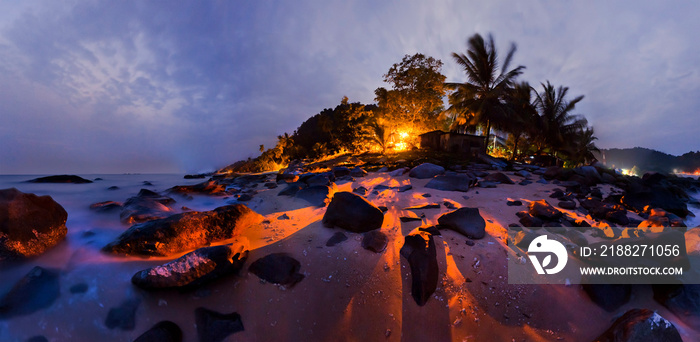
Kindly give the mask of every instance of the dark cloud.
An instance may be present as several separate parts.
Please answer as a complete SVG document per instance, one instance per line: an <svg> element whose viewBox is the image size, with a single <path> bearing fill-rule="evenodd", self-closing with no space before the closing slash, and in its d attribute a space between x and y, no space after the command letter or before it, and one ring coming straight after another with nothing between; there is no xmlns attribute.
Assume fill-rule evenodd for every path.
<svg viewBox="0 0 700 342"><path fill-rule="evenodd" d="M476 32L494 34L499 49L504 52L511 41L519 44L514 63L528 66L523 78L535 84L546 81L571 87L570 95L586 95L578 110L594 125L602 147L645 146L676 154L700 149L697 133L700 79L696 62L700 47L692 42L700 28L693 10L656 2L553 2L449 1L371 2L322 1L301 3L209 1L146 2L132 1L58 3L47 1L28 4L21 2L0 4L0 143L11 147L0 152L0 173L199 171L217 167L256 154L258 145L273 146L277 135L294 130L304 119L338 103L345 94L353 101L373 102L373 90L381 84L381 75L404 55L421 52L444 60L444 71L450 81L463 81L461 70L451 61L450 53L464 51L466 38Z"/></svg>

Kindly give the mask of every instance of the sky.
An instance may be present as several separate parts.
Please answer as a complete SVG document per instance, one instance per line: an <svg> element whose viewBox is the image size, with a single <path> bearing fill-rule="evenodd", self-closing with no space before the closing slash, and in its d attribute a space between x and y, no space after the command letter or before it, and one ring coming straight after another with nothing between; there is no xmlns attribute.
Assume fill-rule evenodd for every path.
<svg viewBox="0 0 700 342"><path fill-rule="evenodd" d="M520 79L537 86L544 82L570 87L569 98L584 94L574 113L584 115L595 130L599 148L646 147L677 155L700 149L700 85L698 40L700 1L474 1L468 0L270 1L266 0L194 1L107 1L1 0L0 11L0 174L115 173L187 173L211 171L259 153L259 145L273 147L279 134L292 133L304 120L348 96L351 102L374 103L374 89L383 85L382 76L405 55L419 52L443 60L447 82L464 82L465 76L450 55L466 51L466 39L475 33L492 34L502 58L512 42L518 46L511 66L527 66Z"/></svg>

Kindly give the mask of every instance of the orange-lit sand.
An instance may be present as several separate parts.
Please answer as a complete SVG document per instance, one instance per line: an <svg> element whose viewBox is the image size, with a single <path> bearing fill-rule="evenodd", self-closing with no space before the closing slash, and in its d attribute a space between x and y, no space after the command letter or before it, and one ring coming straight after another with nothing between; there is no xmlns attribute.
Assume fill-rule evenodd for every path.
<svg viewBox="0 0 700 342"><path fill-rule="evenodd" d="M530 200L546 199L555 185L500 185L494 189L473 189L466 193L441 191L423 188L428 180L411 179L406 175L392 179L385 173L371 173L355 182L338 185L339 191L349 191L362 185L369 189L368 201L389 207L381 230L391 238L385 252L377 254L361 248L361 235L345 232L349 239L333 247L325 247L326 242L338 229L326 228L320 223L326 208L309 207L305 201L277 195L281 188L261 191L248 205L270 221L243 232L251 247L249 260L239 276L225 279L194 293L163 292L147 293L133 287L128 280L137 270L165 262L161 260L126 259L108 256L83 272L95 272L91 300L81 300L64 293L58 307L16 319L8 330L35 328L38 319L44 327L61 327L56 331L36 331L54 340L94 338L131 341L160 320L172 320L183 329L186 341L196 341L194 309L202 306L222 313L239 312L246 330L230 336L228 341L547 341L560 339L566 341L590 341L608 328L617 316L629 309L643 307L655 310L675 324L686 341L700 341L700 328L687 326L651 298L651 293L633 294L632 301L610 314L593 304L579 286L543 285L509 285L507 279L507 258L514 256L505 245L507 234L503 227L517 222L516 212L524 209ZM487 236L471 247L466 244L466 238L449 230L435 237L440 275L438 289L425 306L419 308L411 296L411 278L407 259L398 256L404 237L422 224L436 224L438 216L451 210L442 205L446 199L460 206L477 207L487 222ZM305 279L292 288L262 282L246 269L251 262L270 253L286 252L301 262ZM103 323L108 308L120 304L125 292L144 297L137 314L137 327L132 331L107 330ZM424 222L399 222L405 207L438 202L441 209L412 210L417 215L425 214ZM371 195L371 188L379 184L394 186L411 184L414 189L401 193L391 189ZM511 207L506 205L507 199L522 200L525 206ZM70 326L65 326L65 315L79 318ZM286 212L290 219L277 219ZM419 196L430 192L430 198Z"/></svg>

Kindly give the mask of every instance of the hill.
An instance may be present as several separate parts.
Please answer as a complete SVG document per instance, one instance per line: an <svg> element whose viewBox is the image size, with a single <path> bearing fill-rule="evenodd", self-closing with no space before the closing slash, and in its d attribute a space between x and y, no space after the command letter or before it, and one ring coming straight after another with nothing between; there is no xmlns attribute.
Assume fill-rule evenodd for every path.
<svg viewBox="0 0 700 342"><path fill-rule="evenodd" d="M622 169L632 169L636 167L636 173L640 174L651 171L666 173L681 172L692 173L700 169L700 151L686 153L680 156L676 156L650 149L639 147L634 148L618 149L601 149L601 153L597 155L598 160L604 162L607 166Z"/></svg>

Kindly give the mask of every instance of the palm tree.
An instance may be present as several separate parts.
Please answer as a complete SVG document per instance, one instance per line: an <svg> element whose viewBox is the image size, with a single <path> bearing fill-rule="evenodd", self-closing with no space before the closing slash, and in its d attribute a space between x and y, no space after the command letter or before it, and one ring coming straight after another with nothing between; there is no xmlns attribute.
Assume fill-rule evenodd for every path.
<svg viewBox="0 0 700 342"><path fill-rule="evenodd" d="M572 165L572 166L576 166L590 163L596 160L596 156L592 152L596 152L600 153L600 150L596 147L594 141L598 139L594 135L594 130L591 126L577 132L572 138L569 144L564 151Z"/></svg>
<svg viewBox="0 0 700 342"><path fill-rule="evenodd" d="M538 118L537 112L532 100L532 96L533 88L526 82L522 82L515 85L508 94L507 98L507 102L510 106L511 111L511 118L506 123L506 131L510 133L513 144L513 149L511 159L512 161L516 159L518 151L518 145L522 138L526 136L530 137L534 136Z"/></svg>
<svg viewBox="0 0 700 342"><path fill-rule="evenodd" d="M489 141L490 130L492 126L497 129L501 129L506 124L510 117L508 107L504 101L509 89L525 67L519 66L512 70L508 70L509 65L516 50L516 45L512 44L499 70L499 62L493 38L490 34L486 42L480 34L475 34L467 40L467 54L452 53L454 60L464 69L468 81L461 83L447 83L446 86L454 91L449 96L450 110L468 124L480 124L486 127L486 141Z"/></svg>
<svg viewBox="0 0 700 342"><path fill-rule="evenodd" d="M584 96L579 96L570 101L565 99L569 88L560 86L557 90L547 80L547 84L542 84L543 88L543 93L536 93L534 104L539 114L537 126L538 133L535 139L540 151L547 147L556 156L558 152L563 151L566 147L567 140L572 140L576 133L584 130L587 126L587 121L583 116L571 114L574 109L576 104L582 100Z"/></svg>

